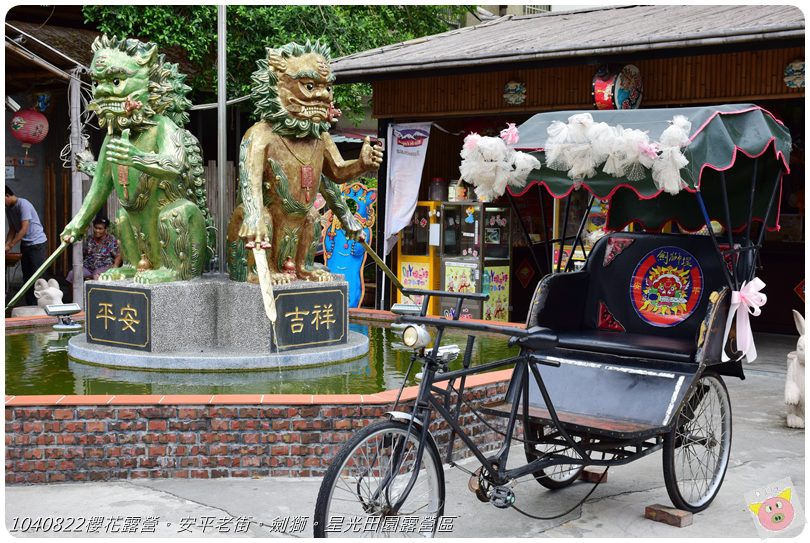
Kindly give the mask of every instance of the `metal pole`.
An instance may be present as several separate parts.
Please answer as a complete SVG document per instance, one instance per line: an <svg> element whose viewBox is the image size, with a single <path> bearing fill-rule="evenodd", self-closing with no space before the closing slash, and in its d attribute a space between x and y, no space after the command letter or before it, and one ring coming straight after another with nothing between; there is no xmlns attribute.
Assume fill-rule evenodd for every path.
<svg viewBox="0 0 810 543"><path fill-rule="evenodd" d="M87 176L77 170L77 154L82 151L81 122L81 84L80 75L83 68L77 67L71 71L71 77L69 83L70 115L71 203L71 211L73 217L79 213L83 200L83 179ZM81 243L74 243L71 250L73 278L72 296L73 302L84 308L83 289L83 256Z"/></svg>
<svg viewBox="0 0 810 543"><path fill-rule="evenodd" d="M739 283L737 275L737 269L739 254L735 252L732 220L729 203L729 196L725 176L725 171L720 171L720 182L723 195L724 212L726 221L726 230L729 247L731 263L732 275L734 283L734 290L739 291ZM711 230L711 223L709 227Z"/></svg>
<svg viewBox="0 0 810 543"><path fill-rule="evenodd" d="M587 260L587 254L585 250L584 244L582 241L582 234L588 219L589 212L593 204L595 197L591 194L586 208L582 218L572 245L571 254L566 264L565 270L566 272L573 268L573 258L578 244L579 242L583 249L583 254Z"/></svg>
<svg viewBox="0 0 810 543"><path fill-rule="evenodd" d="M389 121L381 119L378 123L377 140L384 140L386 149L384 154L383 161L378 171L377 213L376 232L374 239L377 254L382 254L385 261L390 264L391 260L389 256L384 253L385 243L385 226L387 218L386 209L388 197L387 190L388 169L389 157L388 133ZM377 290L375 294L375 308L383 310L389 308L395 300L389 300L386 291L389 287L386 276L381 268L377 266L376 278Z"/></svg>
<svg viewBox="0 0 810 543"><path fill-rule="evenodd" d="M514 212L514 217L518 222L525 242L534 262L538 272L538 275L542 275L543 268L542 267L539 259L534 248L534 245L517 206L514 196L507 189L506 194L509 200L511 207Z"/></svg>
<svg viewBox="0 0 810 543"><path fill-rule="evenodd" d="M221 274L226 272L226 244L227 218L225 214L226 182L227 141L226 78L227 69L226 62L226 5L218 5L218 45L217 49L218 57L217 63L218 77L217 93L218 99L217 114L217 163L218 197L217 203L218 215L217 248L218 270Z"/></svg>

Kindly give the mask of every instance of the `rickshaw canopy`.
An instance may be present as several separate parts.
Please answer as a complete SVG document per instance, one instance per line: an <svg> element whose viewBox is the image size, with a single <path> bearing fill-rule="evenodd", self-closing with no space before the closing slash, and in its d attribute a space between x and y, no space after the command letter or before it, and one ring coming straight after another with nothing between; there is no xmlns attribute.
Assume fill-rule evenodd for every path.
<svg viewBox="0 0 810 543"><path fill-rule="evenodd" d="M543 165L529 174L526 186L518 190L509 187L513 196L522 194L535 184L541 184L553 198L564 198L574 190L584 188L601 201L610 201L606 229L618 230L634 222L646 229L659 230L668 222L673 221L686 231L697 231L706 224L694 193L700 191L711 219L728 227L724 208L727 195L731 219L731 229L737 231L745 227L751 215L754 221L762 222L767 213L767 228L778 229L778 195L775 211L768 214L768 206L776 183L781 192L781 176L789 171L791 136L784 124L767 111L751 103L700 107L597 111L561 111L536 114L518 127L520 138L514 148L534 155ZM677 115L684 116L691 124L688 143L681 150L688 163L679 171L685 187L677 194L669 194L657 187L651 169L645 169L643 179L634 181L609 175L598 168L595 176L575 181L565 171L548 168L544 149L549 138L549 128L555 121L566 123L571 116L583 113L591 114L594 122L646 132L652 142L658 140ZM753 213L749 216L753 188Z"/></svg>

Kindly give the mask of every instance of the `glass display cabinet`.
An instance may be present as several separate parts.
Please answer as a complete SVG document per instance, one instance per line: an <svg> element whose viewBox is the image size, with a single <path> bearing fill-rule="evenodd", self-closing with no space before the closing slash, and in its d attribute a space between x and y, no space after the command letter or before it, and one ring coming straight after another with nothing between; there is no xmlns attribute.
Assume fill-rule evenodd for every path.
<svg viewBox="0 0 810 543"><path fill-rule="evenodd" d="M483 292L491 294L487 302L464 301L459 318L508 321L510 314L509 284L510 280L511 234L512 214L508 207L476 202L444 202L441 207L440 221L441 227L440 261L441 265L441 290L453 292ZM455 301L449 299L439 302L441 315L452 317L456 309Z"/></svg>
<svg viewBox="0 0 810 543"><path fill-rule="evenodd" d="M440 284L439 259L439 215L441 202L429 201L418 201L410 224L399 233L399 240L397 244L397 270L398 278L404 287L434 290L438 289ZM421 305L423 297L403 297L402 293L397 290L397 303ZM428 309L428 315L438 315L439 302L436 297L432 297Z"/></svg>

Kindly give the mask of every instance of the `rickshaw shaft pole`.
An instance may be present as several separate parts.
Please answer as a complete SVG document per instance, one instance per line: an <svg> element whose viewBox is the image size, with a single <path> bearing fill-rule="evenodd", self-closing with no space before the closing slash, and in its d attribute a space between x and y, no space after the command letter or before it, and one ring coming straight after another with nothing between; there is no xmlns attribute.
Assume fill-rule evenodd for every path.
<svg viewBox="0 0 810 543"><path fill-rule="evenodd" d="M720 171L720 182L722 191L724 196L723 200L724 210L726 221L726 231L728 240L729 248L734 249L733 228L729 203L729 196L727 190L725 171ZM739 283L737 273L737 260L733 256L731 259L731 266L734 285L734 290L739 290ZM708 226L711 230L711 225Z"/></svg>
<svg viewBox="0 0 810 543"><path fill-rule="evenodd" d="M594 201L594 196L591 195L577 231L576 235L572 244L572 252L566 264L565 272L566 272L573 268L573 257L576 251L578 241L583 250L583 254L587 260L587 256L585 247L582 241L582 233L588 218L589 213Z"/></svg>
<svg viewBox="0 0 810 543"><path fill-rule="evenodd" d="M560 271L562 257L568 224L571 200L571 195L570 193L566 199L566 203L564 213L563 223L561 232L560 237L561 241L556 263L555 270L558 274Z"/></svg>
<svg viewBox="0 0 810 543"><path fill-rule="evenodd" d="M780 170L777 174L773 189L763 219L761 229L759 233L757 245L761 247L764 240L764 237L767 230L767 225L769 217L773 208L777 193L781 183L782 172ZM756 268L755 264L749 272L748 281L752 280L755 274Z"/></svg>
<svg viewBox="0 0 810 543"><path fill-rule="evenodd" d="M720 267L724 275L726 282L730 288L736 291L733 280L726 265L724 257L714 232L711 225L711 221L699 188L695 191L695 195L705 222L708 232L720 260Z"/></svg>

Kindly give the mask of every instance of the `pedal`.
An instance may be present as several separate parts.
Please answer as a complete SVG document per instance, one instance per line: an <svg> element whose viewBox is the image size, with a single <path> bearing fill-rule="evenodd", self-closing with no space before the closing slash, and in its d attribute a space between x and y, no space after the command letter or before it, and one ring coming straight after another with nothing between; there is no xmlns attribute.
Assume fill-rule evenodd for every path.
<svg viewBox="0 0 810 543"><path fill-rule="evenodd" d="M503 486L497 486L492 489L492 493L490 499L490 503L496 507L502 509L508 508L514 504L516 498L514 493L511 488Z"/></svg>
<svg viewBox="0 0 810 543"><path fill-rule="evenodd" d="M491 486L487 480L483 476L483 466L481 466L472 474L468 482L468 489L475 494L478 500L484 503L486 503L490 501L489 493Z"/></svg>

